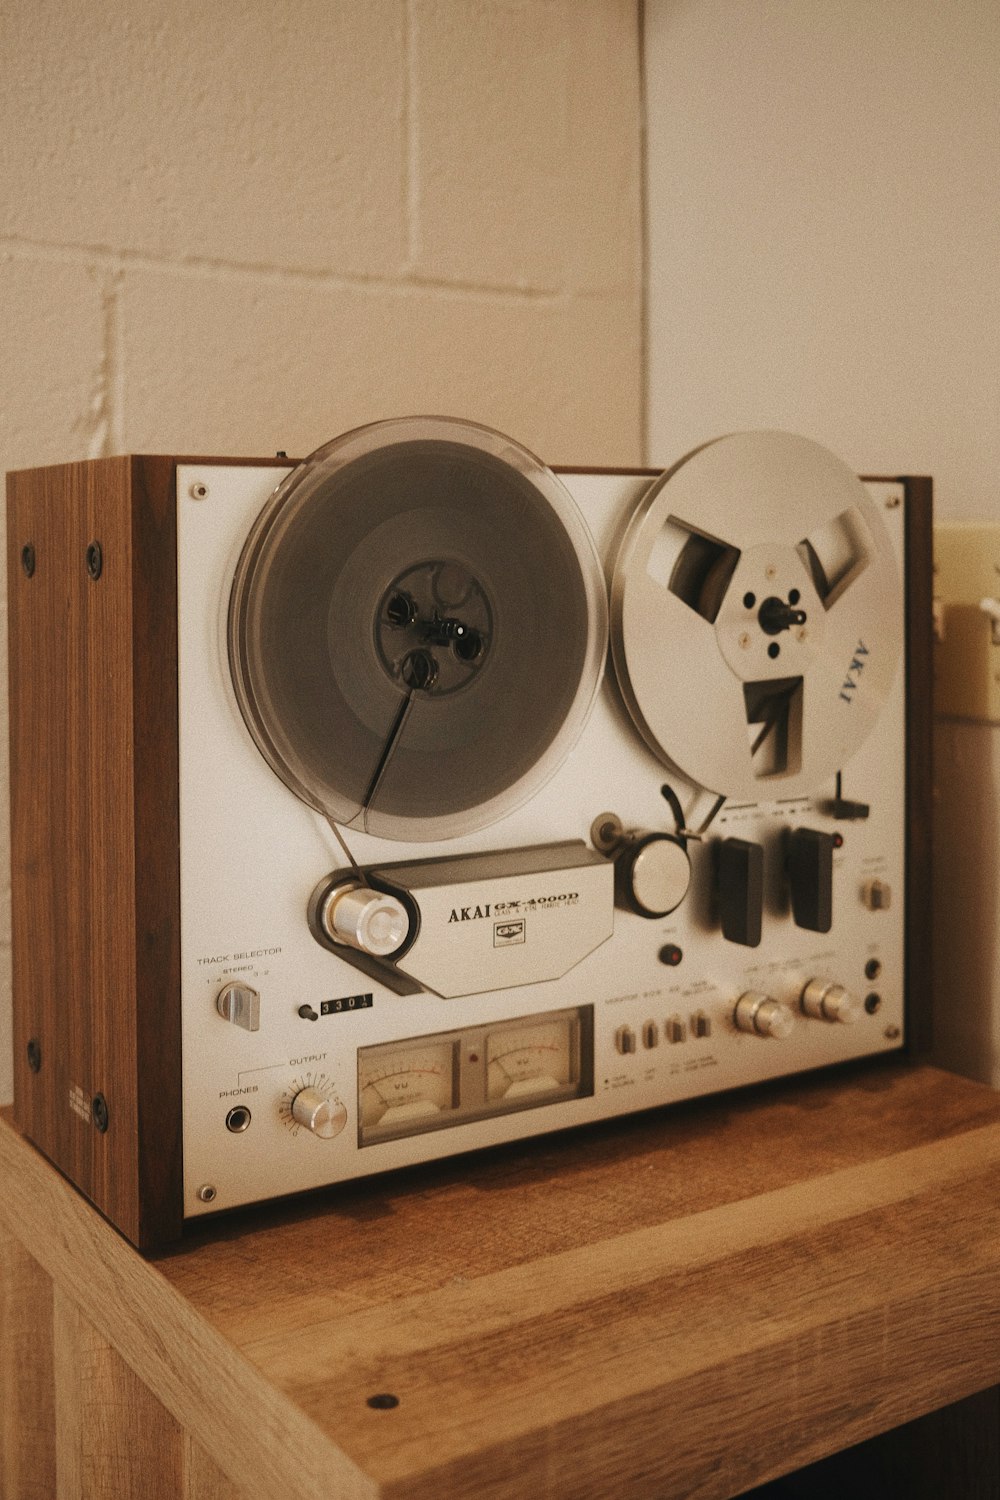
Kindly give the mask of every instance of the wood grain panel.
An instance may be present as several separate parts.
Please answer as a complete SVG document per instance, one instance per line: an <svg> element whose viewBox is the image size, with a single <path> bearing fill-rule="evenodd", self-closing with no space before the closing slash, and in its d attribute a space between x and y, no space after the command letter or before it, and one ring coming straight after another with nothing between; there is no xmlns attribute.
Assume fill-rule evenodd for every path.
<svg viewBox="0 0 1000 1500"><path fill-rule="evenodd" d="M1000 1500L1000 1388L994 1387L801 1470L783 1480L744 1493L739 1500L843 1500L847 1495L853 1500Z"/></svg>
<svg viewBox="0 0 1000 1500"><path fill-rule="evenodd" d="M187 1433L184 1442L184 1486L180 1500L253 1500L251 1496L233 1486L200 1444Z"/></svg>
<svg viewBox="0 0 1000 1500"><path fill-rule="evenodd" d="M0 1221L0 1494L7 1500L51 1500L55 1494L54 1387L52 1333L52 1291L49 1279L20 1243Z"/></svg>
<svg viewBox="0 0 1000 1500"><path fill-rule="evenodd" d="M65 1299L134 1370L141 1370L148 1390L183 1429L191 1435L250 1500L313 1500L330 1492L346 1500L374 1500L378 1488L284 1394L275 1388L172 1287L157 1267L146 1262L78 1193L74 1192L5 1120L0 1119L0 1178L8 1187L0 1199L0 1219L24 1242ZM243 1285L243 1268L231 1266L231 1272Z"/></svg>
<svg viewBox="0 0 1000 1500"><path fill-rule="evenodd" d="M667 1130L649 1119L550 1141L537 1156L509 1150L332 1191L306 1205L265 1208L207 1228L152 1264L142 1260L8 1128L0 1124L0 1166L12 1188L0 1211L96 1332L114 1348L235 1489L264 1500L329 1493L353 1497L634 1497L677 1494L719 1500L1000 1383L1000 1096L934 1070L881 1062L689 1106Z"/></svg>
<svg viewBox="0 0 1000 1500"><path fill-rule="evenodd" d="M15 1012L15 1093L18 1118L32 1138L127 1235L144 1246L176 1237L181 1227L179 945L177 834L176 623L172 461L112 459L8 476L12 773L13 953ZM97 1130L89 1111L97 1094L107 1103L108 1131ZM102 552L99 577L88 573L87 548L97 542ZM19 560L27 542L35 548L36 570L29 578ZM41 1071L29 1067L27 1049L33 1039L41 1048Z"/></svg>
<svg viewBox="0 0 1000 1500"><path fill-rule="evenodd" d="M145 1385L96 1330L67 1295L56 1286L53 1303L56 1391L57 1492L60 1500L106 1500L113 1495L144 1500L176 1500L182 1492L183 1432Z"/></svg>
<svg viewBox="0 0 1000 1500"><path fill-rule="evenodd" d="M933 729L932 546L932 481L928 478L905 479L907 513L906 540L906 622L905 655L908 682L907 705L907 812L906 845L907 896L905 954L908 1050L913 1057L927 1057L932 1043L932 925L931 898L933 769L932 762Z"/></svg>
<svg viewBox="0 0 1000 1500"><path fill-rule="evenodd" d="M132 650L131 658L132 766L134 789L135 970L137 1130L137 1169L140 1188L137 1242L145 1249L177 1239L182 1227L182 1111L181 1082L179 820L175 462L161 457L131 460Z"/></svg>

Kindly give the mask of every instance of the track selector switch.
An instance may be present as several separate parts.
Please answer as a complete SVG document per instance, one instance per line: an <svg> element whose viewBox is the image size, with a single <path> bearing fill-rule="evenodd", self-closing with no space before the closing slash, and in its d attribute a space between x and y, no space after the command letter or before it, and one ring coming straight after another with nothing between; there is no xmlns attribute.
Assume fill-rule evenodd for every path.
<svg viewBox="0 0 1000 1500"><path fill-rule="evenodd" d="M788 873L794 922L801 928L822 933L830 932L832 925L833 855L835 844L834 835L807 828L798 828L791 832L788 851Z"/></svg>
<svg viewBox="0 0 1000 1500"><path fill-rule="evenodd" d="M728 838L720 842L718 853L718 878L720 914L723 935L729 941L752 947L758 946L761 939L763 896L763 849L761 845L738 838Z"/></svg>

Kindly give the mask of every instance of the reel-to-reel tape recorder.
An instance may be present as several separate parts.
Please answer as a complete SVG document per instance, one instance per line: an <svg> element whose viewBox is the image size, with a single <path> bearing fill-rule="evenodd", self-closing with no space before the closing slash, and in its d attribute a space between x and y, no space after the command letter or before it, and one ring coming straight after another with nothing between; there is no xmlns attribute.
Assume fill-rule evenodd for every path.
<svg viewBox="0 0 1000 1500"><path fill-rule="evenodd" d="M464 421L418 418L378 423L335 440L303 463L169 459L108 460L10 476L16 1107L21 1125L130 1237L151 1248L203 1213L900 1047L915 1029L907 1010L924 978L927 757L929 481L861 481L819 445L784 433L743 433L706 444L666 472L551 471L511 439Z"/></svg>

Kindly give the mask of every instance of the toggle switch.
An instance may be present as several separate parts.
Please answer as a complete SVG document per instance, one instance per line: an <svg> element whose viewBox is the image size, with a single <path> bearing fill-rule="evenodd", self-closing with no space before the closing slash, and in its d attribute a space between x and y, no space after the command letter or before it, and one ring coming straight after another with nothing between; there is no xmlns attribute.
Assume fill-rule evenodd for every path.
<svg viewBox="0 0 1000 1500"><path fill-rule="evenodd" d="M615 1042L616 1050L622 1055L629 1055L636 1052L636 1035L634 1029L626 1024L617 1029L615 1036Z"/></svg>

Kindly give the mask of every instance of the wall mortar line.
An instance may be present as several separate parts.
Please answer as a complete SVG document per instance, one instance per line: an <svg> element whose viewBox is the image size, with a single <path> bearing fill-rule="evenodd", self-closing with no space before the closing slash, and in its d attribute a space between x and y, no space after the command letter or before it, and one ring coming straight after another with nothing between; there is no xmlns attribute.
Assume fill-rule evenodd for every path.
<svg viewBox="0 0 1000 1500"><path fill-rule="evenodd" d="M396 275L336 273L305 268L217 260L206 257L172 257L102 245L70 244L0 236L0 256L127 271L135 269L232 281L258 281L267 284L308 287L334 291L353 291L404 295L417 291L477 301L516 303L560 302L565 294L561 287L470 281L406 272Z"/></svg>

